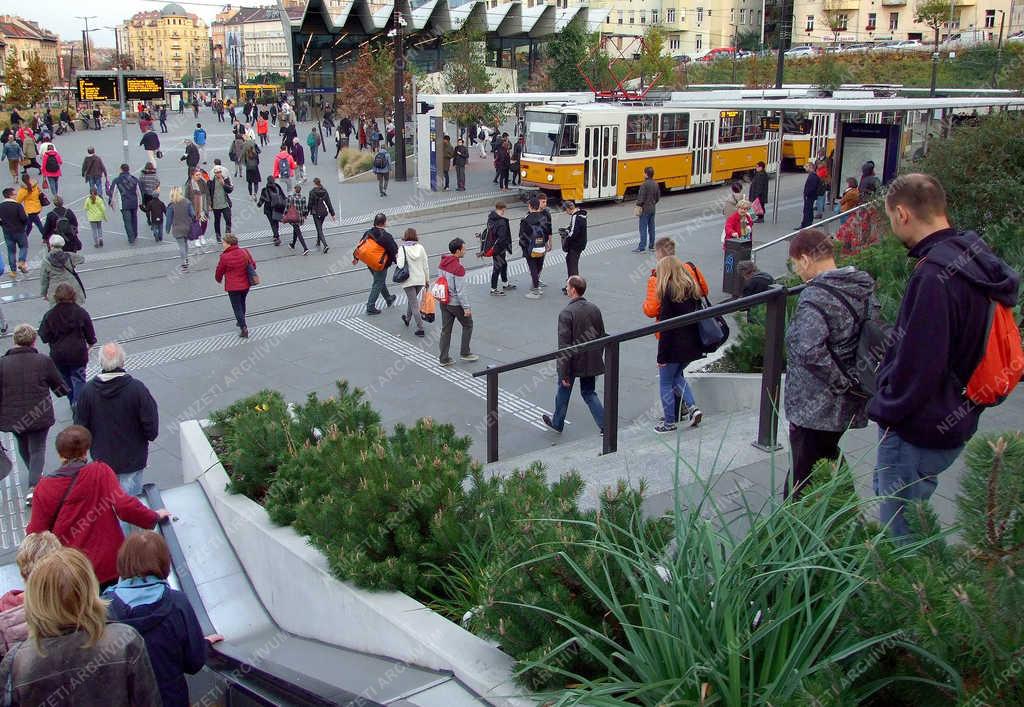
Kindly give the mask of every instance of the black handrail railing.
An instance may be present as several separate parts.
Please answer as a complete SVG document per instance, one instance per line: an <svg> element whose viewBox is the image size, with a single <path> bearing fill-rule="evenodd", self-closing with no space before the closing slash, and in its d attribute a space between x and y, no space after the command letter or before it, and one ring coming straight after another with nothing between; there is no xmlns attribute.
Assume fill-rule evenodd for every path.
<svg viewBox="0 0 1024 707"><path fill-rule="evenodd" d="M605 350L604 399L605 418L602 454L617 452L619 385L619 346L623 342L694 324L703 320L747 310L764 303L767 310L765 320L766 334L759 414L758 435L754 445L765 450L776 449L779 401L783 365L786 300L789 295L798 294L804 286L789 288L777 285L771 289L754 295L734 299L684 315L613 335L609 335L517 361L489 367L472 375L486 378L487 463L498 461L499 434L498 375L599 348Z"/></svg>

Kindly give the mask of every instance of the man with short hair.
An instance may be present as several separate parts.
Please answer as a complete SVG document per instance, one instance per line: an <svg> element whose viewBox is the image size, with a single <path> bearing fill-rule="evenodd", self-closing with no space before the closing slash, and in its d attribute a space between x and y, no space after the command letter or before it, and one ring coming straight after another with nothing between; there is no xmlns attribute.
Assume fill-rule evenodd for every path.
<svg viewBox="0 0 1024 707"><path fill-rule="evenodd" d="M384 250L385 256L384 266L379 271L369 267L372 277L372 283L367 303L366 314L371 315L376 315L381 313L376 304L379 297L383 295L387 307L391 307L398 296L389 294L386 284L388 271L391 265L396 262L398 251L398 246L393 237L386 229L387 225L387 218L385 214L379 212L374 219L373 226L363 236L360 242L367 239L374 241ZM354 250L352 265L356 264L358 260Z"/></svg>
<svg viewBox="0 0 1024 707"><path fill-rule="evenodd" d="M141 187L138 179L132 175L128 164L122 164L120 174L111 183L107 193L109 205L113 206L113 194L116 189L120 198L120 208L129 245L134 245L138 234L137 218L141 194Z"/></svg>
<svg viewBox="0 0 1024 707"><path fill-rule="evenodd" d="M194 131L192 140L199 150L200 155L200 159L205 161L206 156L205 151L205 147L207 140L207 133L200 123L196 123L196 128Z"/></svg>
<svg viewBox="0 0 1024 707"><path fill-rule="evenodd" d="M737 272L743 282L742 296L746 297L766 291L772 288L775 283L774 278L769 274L759 270L754 262L749 260L744 260L737 263Z"/></svg>
<svg viewBox="0 0 1024 707"><path fill-rule="evenodd" d="M130 495L137 496L142 492L142 474L147 465L149 443L156 440L159 430L158 405L145 385L124 370L126 355L124 349L116 341L103 344L99 355L100 373L85 385L74 409L74 422L89 430L93 437L92 460L105 462L114 470L124 491Z"/></svg>
<svg viewBox="0 0 1024 707"><path fill-rule="evenodd" d="M810 226L814 221L814 209L818 194L819 189L822 182L816 171L813 161L809 161L805 163L804 168L807 175L803 190L803 216L800 224L795 230L803 229Z"/></svg>
<svg viewBox="0 0 1024 707"><path fill-rule="evenodd" d="M157 153L160 149L160 142L159 137L151 123L148 131L142 135L140 143L147 155L147 161L155 166L157 163Z"/></svg>
<svg viewBox="0 0 1024 707"><path fill-rule="evenodd" d="M391 167L391 158L383 141L379 144L379 149L373 159L372 170L377 177L380 197L386 197Z"/></svg>
<svg viewBox="0 0 1024 707"><path fill-rule="evenodd" d="M105 166L101 158L95 154L95 149L92 147L87 147L87 157L83 161L81 170L82 176L86 181L90 188L95 188L98 194L103 194L103 180L107 174Z"/></svg>
<svg viewBox="0 0 1024 707"><path fill-rule="evenodd" d="M457 178L457 191L465 191L465 171L469 158L469 152L462 138L458 138L457 145L454 149L453 163L455 167Z"/></svg>
<svg viewBox="0 0 1024 707"><path fill-rule="evenodd" d="M487 230L483 237L482 252L484 256L490 251L492 260L491 287L490 292L491 296L504 296L506 291L515 289L516 285L509 282L508 277L507 257L512 251L512 244L509 220L506 216L506 204L502 201L498 201L488 217ZM499 277L503 283L502 289L498 288Z"/></svg>
<svg viewBox="0 0 1024 707"><path fill-rule="evenodd" d="M655 221L656 205L660 199L660 187L654 180L654 168L649 166L644 168L645 179L638 191L635 206L639 211L639 227L640 239L637 247L632 252L643 252L647 242L646 250L654 250L655 234Z"/></svg>
<svg viewBox="0 0 1024 707"><path fill-rule="evenodd" d="M442 326L440 341L439 361L441 366L451 366L454 362L449 353L451 336L454 323L457 319L462 327L460 353L461 360L467 362L477 361L479 357L471 351L470 344L473 327L472 315L466 290L465 275L466 271L460 260L465 256L465 242L460 238L456 238L449 242L449 254L442 257L438 270L445 279L447 285L448 301L441 304Z"/></svg>
<svg viewBox="0 0 1024 707"><path fill-rule="evenodd" d="M563 249L566 255L567 278L579 274L579 260L587 244L587 211L578 208L573 200L567 200L562 203L562 208L569 217L569 226L564 230L563 239ZM563 286L562 293L568 295L567 288Z"/></svg>
<svg viewBox="0 0 1024 707"><path fill-rule="evenodd" d="M880 519L898 539L907 537L910 531L903 514L905 501L927 501L937 488L938 474L950 467L977 428L982 409L965 398L964 388L985 353L990 312L994 302L1013 307L1017 301L1020 276L990 250L974 231L958 232L948 220L945 191L933 176L914 173L895 178L886 194L885 207L893 232L916 261L906 288L890 345L877 377L877 391L868 404L868 416L879 425L880 440L874 482L875 493L881 496Z"/></svg>
<svg viewBox="0 0 1024 707"><path fill-rule="evenodd" d="M540 276L546 254L551 249L550 236L547 225L548 222L541 211L540 199L533 197L528 201L528 214L520 222L518 243L527 262L531 280L531 289L525 297L532 299L539 299L542 295Z"/></svg>
<svg viewBox="0 0 1024 707"><path fill-rule="evenodd" d="M448 191L450 184L449 179L451 163L455 156L454 148L451 143L451 139L449 135L444 135L440 153L441 163L444 181L443 190Z"/></svg>
<svg viewBox="0 0 1024 707"><path fill-rule="evenodd" d="M575 378L580 378L580 392L602 434L604 430L604 409L596 390L596 377L604 373L603 348L595 348L582 352L562 356L557 360L558 384L553 415L542 414L543 423L555 431L561 433ZM601 338L607 335L600 308L583 298L588 285L584 278L576 275L568 277L565 288L571 300L558 316L558 343L559 349Z"/></svg>

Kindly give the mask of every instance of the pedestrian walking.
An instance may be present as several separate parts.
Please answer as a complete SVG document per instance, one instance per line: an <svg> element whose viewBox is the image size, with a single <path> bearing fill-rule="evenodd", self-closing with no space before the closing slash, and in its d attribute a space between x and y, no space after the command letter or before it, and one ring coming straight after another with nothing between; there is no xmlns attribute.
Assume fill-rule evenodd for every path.
<svg viewBox="0 0 1024 707"><path fill-rule="evenodd" d="M230 196L233 190L233 185L223 169L218 170L215 166L214 174L207 184L209 203L213 211L215 236L218 243L222 242L221 222L223 218L225 224L225 232L232 232L232 204Z"/></svg>
<svg viewBox="0 0 1024 707"><path fill-rule="evenodd" d="M41 159L41 175L54 195L58 194L59 180L61 176L63 159L51 142L43 153Z"/></svg>
<svg viewBox="0 0 1024 707"><path fill-rule="evenodd" d="M205 161L206 157L205 152L205 148L207 140L207 133L200 123L196 123L196 127L193 133L192 141L198 149L201 161Z"/></svg>
<svg viewBox="0 0 1024 707"><path fill-rule="evenodd" d="M310 160L313 165L317 164L318 151L321 144L322 143L320 135L314 125L310 130L306 140L310 154Z"/></svg>
<svg viewBox="0 0 1024 707"><path fill-rule="evenodd" d="M296 184L288 197L284 215L282 221L292 226L293 237L289 246L293 251L297 242L301 244L303 250L302 255L308 256L309 250L301 232L301 227L308 213L308 202L301 192L301 185Z"/></svg>
<svg viewBox="0 0 1024 707"><path fill-rule="evenodd" d="M256 263L250 252L239 247L237 237L229 232L223 239L223 249L215 271L215 280L219 283L223 281L239 329L241 338L248 338L249 332L246 322L246 299L252 285L256 284Z"/></svg>
<svg viewBox="0 0 1024 707"><path fill-rule="evenodd" d="M94 247L103 247L103 235L102 226L103 222L107 220L106 204L95 187L90 187L90 195L85 199L84 208L86 218L89 223L94 244Z"/></svg>
<svg viewBox="0 0 1024 707"><path fill-rule="evenodd" d="M490 295L495 296L504 296L506 291L516 289L516 285L509 282L507 261L508 255L512 253L512 240L509 219L505 216L507 205L499 200L488 217L487 229L483 239L481 257L492 257L492 266ZM503 284L502 290L498 288L499 277Z"/></svg>
<svg viewBox="0 0 1024 707"><path fill-rule="evenodd" d="M229 159L235 166L235 171L234 176L237 178L244 176L242 172L245 150L245 139L244 134L236 134L229 149Z"/></svg>
<svg viewBox="0 0 1024 707"><path fill-rule="evenodd" d="M61 283L54 291L54 305L43 317L38 331L39 339L50 346L50 357L60 373L69 392L68 397L70 405L74 408L86 383L85 378L90 349L97 341L92 321L87 311L77 303L77 295L75 290L69 283Z"/></svg>
<svg viewBox="0 0 1024 707"><path fill-rule="evenodd" d="M391 158L384 145L381 145L379 150L373 158L372 169L377 178L380 196L386 198L391 165Z"/></svg>
<svg viewBox="0 0 1024 707"><path fill-rule="evenodd" d="M872 199L880 188L881 184L878 178L875 174L875 163L870 160L864 163L861 170L862 174L858 187L861 202L866 203Z"/></svg>
<svg viewBox="0 0 1024 707"><path fill-rule="evenodd" d="M754 206L759 199L761 208L756 218L756 223L763 223L766 209L769 202L768 191L768 186L769 178L766 170L766 166L763 161L759 161L752 176L748 192L748 199Z"/></svg>
<svg viewBox="0 0 1024 707"><path fill-rule="evenodd" d="M7 187L2 191L3 200L0 204L0 225L3 231L8 257L9 275L12 280L17 278L17 269L27 273L28 238L26 231L30 224L28 217L23 205L15 199L16 193L14 187Z"/></svg>
<svg viewBox="0 0 1024 707"><path fill-rule="evenodd" d="M372 282L365 312L369 315L376 315L382 312L375 305L382 295L388 308L393 305L396 297L390 294L386 286L388 270L397 257L398 247L392 235L387 230L387 216L379 212L374 219L373 226L365 232L353 253L352 265L361 260L371 272Z"/></svg>
<svg viewBox="0 0 1024 707"><path fill-rule="evenodd" d="M525 148L525 137L520 135L514 144L512 148L510 167L511 173L511 185L515 186L521 184L521 176L520 172L522 155Z"/></svg>
<svg viewBox="0 0 1024 707"><path fill-rule="evenodd" d="M462 138L459 138L454 149L453 163L455 167L457 180L457 191L465 191L466 179L465 181L466 169L469 158L469 151Z"/></svg>
<svg viewBox="0 0 1024 707"><path fill-rule="evenodd" d="M138 176L139 185L139 189L141 193L141 209L147 216L147 224L152 225L149 216L148 204L150 200L160 187L160 180L156 170L155 163L147 162Z"/></svg>
<svg viewBox="0 0 1024 707"><path fill-rule="evenodd" d="M332 222L336 220L336 215L328 192L323 186L319 177L313 179L314 185L309 194L308 199L309 211L312 216L317 235L316 245L321 247L322 253L326 254L329 249L323 230L323 224L329 214Z"/></svg>
<svg viewBox="0 0 1024 707"><path fill-rule="evenodd" d="M804 168L807 175L803 189L803 215L800 225L794 230L798 230L809 227L814 221L814 207L816 202L821 181L816 172L813 162L809 161L805 163Z"/></svg>
<svg viewBox="0 0 1024 707"><path fill-rule="evenodd" d="M407 228L403 236L402 241L399 245L396 261L396 274L403 269L408 272L408 277L400 283L403 288L407 298L407 311L401 318L407 328L414 320L416 326L414 334L419 337L425 336L420 308L420 293L427 285L429 281L429 267L428 254L419 240L416 230L412 228Z"/></svg>
<svg viewBox="0 0 1024 707"><path fill-rule="evenodd" d="M93 108L92 114L93 122L93 126L95 130L101 130L102 127L101 122L101 112L98 106Z"/></svg>
<svg viewBox="0 0 1024 707"><path fill-rule="evenodd" d="M490 137L490 133L487 127L481 124L477 133L479 150L481 158L486 158L487 154L488 141Z"/></svg>
<svg viewBox="0 0 1024 707"><path fill-rule="evenodd" d="M64 250L69 253L81 251L82 246L78 233L79 224L76 216L72 210L66 206L63 198L58 195L53 198L53 207L46 217L43 229L43 241L49 248L49 239L54 235L61 235L65 242Z"/></svg>
<svg viewBox="0 0 1024 707"><path fill-rule="evenodd" d="M500 191L509 191L509 176L510 160L509 145L507 140L503 140L496 148L494 152L494 163Z"/></svg>
<svg viewBox="0 0 1024 707"><path fill-rule="evenodd" d="M261 116L256 121L256 130L260 145L265 147L269 142L269 124L267 118Z"/></svg>
<svg viewBox="0 0 1024 707"><path fill-rule="evenodd" d="M739 203L743 200L742 189L742 184L738 181L733 181L730 185L722 202L721 211L723 216L727 218L735 212Z"/></svg>
<svg viewBox="0 0 1024 707"><path fill-rule="evenodd" d="M257 199L259 192L262 179L259 167L259 159L260 149L254 144L247 144L244 150L243 158L245 169L245 177L249 194L254 201Z"/></svg>
<svg viewBox="0 0 1024 707"><path fill-rule="evenodd" d="M287 197L282 188L278 185L273 176L268 176L264 187L260 193L257 203L257 207L262 207L271 229L275 246L280 246L280 223L284 215L287 204Z"/></svg>
<svg viewBox="0 0 1024 707"><path fill-rule="evenodd" d="M168 133L167 124L167 107L165 103L158 108L158 113L160 129L160 133Z"/></svg>
<svg viewBox="0 0 1024 707"><path fill-rule="evenodd" d="M184 139L185 151L180 160L186 162L186 169L187 177L192 174L195 169L197 169L200 162L200 155L199 148L189 139Z"/></svg>
<svg viewBox="0 0 1024 707"><path fill-rule="evenodd" d="M958 232L949 222L945 189L933 176L912 173L895 178L886 193L885 208L894 233L918 264L912 269L894 329L899 335L888 348L877 378L877 390L868 405L868 417L878 424L880 438L874 482L875 493L881 497L880 520L896 538L905 539L910 531L904 516L904 504L909 501L927 501L938 487L939 475L953 463L976 430L984 407L967 398L971 381L988 390L1016 380L1007 378L1005 367L993 366L994 377L974 378L980 363L984 363L998 315L1017 305L1020 275L1000 259L974 231ZM1009 315L998 320L1008 325L1007 332L1017 325Z"/></svg>
<svg viewBox="0 0 1024 707"><path fill-rule="evenodd" d="M298 169L298 164L289 150L287 144L282 144L281 148L274 159L273 178L282 182L282 188L290 193L292 186L292 179Z"/></svg>
<svg viewBox="0 0 1024 707"><path fill-rule="evenodd" d="M289 151L295 163L296 167L295 172L300 182L304 182L306 179L304 147L297 141L292 141L290 145Z"/></svg>
<svg viewBox="0 0 1024 707"><path fill-rule="evenodd" d="M19 454L28 472L26 502L31 503L33 492L42 475L45 464L46 439L49 429L55 422L51 392L60 397L68 395L70 391L55 364L49 357L38 352L35 347L37 336L36 330L28 324L21 324L15 327L13 334L13 346L0 359L0 430L13 433L17 442Z"/></svg>
<svg viewBox="0 0 1024 707"><path fill-rule="evenodd" d="M442 317L442 328L439 345L439 364L444 367L450 366L455 362L449 354L453 326L456 320L461 324L460 359L465 362L474 362L480 358L470 350L473 327L472 311L466 290L465 269L461 261L465 254L465 242L460 238L456 238L449 242L449 253L442 257L439 267L440 274L444 281L446 297L439 299Z"/></svg>
<svg viewBox="0 0 1024 707"><path fill-rule="evenodd" d="M451 143L451 139L449 135L444 135L440 151L441 163L444 181L443 190L449 190L449 174L453 158L455 157L455 150Z"/></svg>
<svg viewBox="0 0 1024 707"><path fill-rule="evenodd" d="M99 193L104 193L104 182L107 178L107 171L101 158L95 154L95 150L92 146L87 149L87 154L83 161L81 171L83 178L91 188L93 188Z"/></svg>
<svg viewBox="0 0 1024 707"><path fill-rule="evenodd" d="M67 283L75 290L77 301L81 302L85 300L85 291L77 272L77 266L85 262L85 258L81 254L64 251L65 242L64 238L58 235L53 235L49 240L50 251L42 261L40 268L40 293L44 300L52 302L56 288L63 283Z"/></svg>
<svg viewBox="0 0 1024 707"><path fill-rule="evenodd" d="M12 656L0 665L0 680L6 685L10 704L40 704L48 702L54 705L100 704L151 707L160 705L160 694L144 641L132 627L106 621L106 604L99 596L101 588L85 555L74 548L66 547L54 551L36 564L26 584L26 618L31 639L19 644L12 650Z"/></svg>
<svg viewBox="0 0 1024 707"><path fill-rule="evenodd" d="M147 157L147 162L155 166L160 152L160 141L157 133L153 128L151 124L149 128L143 135L140 141L140 145L145 150Z"/></svg>
<svg viewBox="0 0 1024 707"><path fill-rule="evenodd" d="M4 144L2 155L0 159L4 159L8 160L8 165L12 180L15 184L18 182L22 164L24 160L24 153L22 147L12 135Z"/></svg>
<svg viewBox="0 0 1024 707"><path fill-rule="evenodd" d="M160 197L160 188L158 185L146 203L144 208L155 242L162 242L163 238L163 230L166 211L166 206Z"/></svg>
<svg viewBox="0 0 1024 707"><path fill-rule="evenodd" d="M866 397L851 387L847 377L847 370L855 370L859 333L864 322L877 317L880 305L874 295L875 284L871 276L851 266L840 268L835 264L833 240L820 229L804 229L790 241L789 256L794 271L808 286L802 291L786 331L787 369L784 400L790 425L789 430L792 470L785 489L785 497L798 497L809 479L814 466L821 458L836 461L842 457L838 442L848 428L861 428L867 426Z"/></svg>
<svg viewBox="0 0 1024 707"><path fill-rule="evenodd" d="M38 160L39 150L35 138L29 129L22 140L22 149L24 153L24 158L22 164L23 172L27 173L30 167L39 170L41 177L41 166Z"/></svg>
<svg viewBox="0 0 1024 707"><path fill-rule="evenodd" d="M587 405L599 430L604 432L604 408L596 392L596 377L604 374L604 354L600 347L560 357L557 362L558 382L553 415L542 414L542 420L547 427L557 432L562 432L569 401L575 380L579 378L581 396ZM600 309L584 297L587 287L587 280L575 274L567 280L565 288L571 300L558 316L557 335L559 349L601 338L607 335Z"/></svg>
<svg viewBox="0 0 1024 707"><path fill-rule="evenodd" d="M660 185L654 181L654 168L648 165L644 170L645 179L638 191L634 209L638 218L640 239L637 247L632 251L638 253L646 250L653 250L656 236L655 231L655 222L656 206L660 198Z"/></svg>
<svg viewBox="0 0 1024 707"><path fill-rule="evenodd" d="M134 245L138 234L138 213L140 198L140 189L139 180L130 173L129 164L121 164L121 173L110 184L107 191L108 204L113 206L113 195L116 190L120 200L120 209L127 238L129 245Z"/></svg>
<svg viewBox="0 0 1024 707"><path fill-rule="evenodd" d="M547 231L546 220L541 212L540 201L537 197L531 197L528 203L528 214L520 222L518 243L526 260L531 279L531 289L525 297L536 300L542 296L542 284L540 278L546 254L551 250L551 243L550 236Z"/></svg>
<svg viewBox="0 0 1024 707"><path fill-rule="evenodd" d="M23 205L28 219L28 223L25 230L26 237L30 235L33 224L37 227L41 235L43 231L43 225L40 215L42 211L44 197L38 183L26 172L22 174L21 183L17 193L16 200Z"/></svg>
<svg viewBox="0 0 1024 707"><path fill-rule="evenodd" d="M203 174L200 168L192 171L190 179L186 183L184 191L185 198L192 204L196 220L200 222L200 236L196 239L198 247L205 245L205 232L209 221L210 205L208 180L203 178Z"/></svg>
<svg viewBox="0 0 1024 707"><path fill-rule="evenodd" d="M822 150L819 154L815 164L815 170L820 180L819 184L817 197L815 201L815 218L824 218L824 213L825 205L830 190L831 182L831 175L829 167L829 161Z"/></svg>
<svg viewBox="0 0 1024 707"><path fill-rule="evenodd" d="M25 594L23 589L10 589L0 597L0 657L5 656L14 645L28 639L28 628L25 609ZM45 531L38 533L26 535L20 545L16 555L16 560L24 587L34 567L46 556L62 548L60 541L52 532Z"/></svg>
<svg viewBox="0 0 1024 707"><path fill-rule="evenodd" d="M180 267L182 271L187 271L189 266L188 247L191 234L192 223L196 218L196 213L190 201L185 198L181 187L174 186L170 189L168 202L165 216L166 232L174 238L178 246L180 259Z"/></svg>
<svg viewBox="0 0 1024 707"><path fill-rule="evenodd" d="M562 249L566 255L567 278L579 274L579 260L587 245L587 211L578 208L572 200L567 200L562 203L562 208L569 217L569 223L567 229L560 229L562 240ZM562 290L563 294L568 295L567 288L563 286Z"/></svg>
<svg viewBox="0 0 1024 707"><path fill-rule="evenodd" d="M194 610L183 592L171 588L168 582L171 566L170 552L162 535L152 531L140 531L129 535L117 553L118 582L103 593L102 598L108 602L107 617L109 621L132 627L142 636L153 668L163 707L188 707L191 703L185 674L196 674L206 665L207 645L224 639L218 634L204 636Z"/></svg>

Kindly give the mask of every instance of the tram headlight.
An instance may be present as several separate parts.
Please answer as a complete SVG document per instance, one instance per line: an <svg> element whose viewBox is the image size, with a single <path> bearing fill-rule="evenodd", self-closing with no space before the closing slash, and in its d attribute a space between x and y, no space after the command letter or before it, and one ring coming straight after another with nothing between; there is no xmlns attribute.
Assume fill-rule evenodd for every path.
<svg viewBox="0 0 1024 707"><path fill-rule="evenodd" d="M521 177L524 177L524 179L527 175L527 171L526 169L522 169L521 172Z"/></svg>
<svg viewBox="0 0 1024 707"><path fill-rule="evenodd" d="M548 183L549 182L553 182L554 178L554 174L548 174L546 175Z"/></svg>

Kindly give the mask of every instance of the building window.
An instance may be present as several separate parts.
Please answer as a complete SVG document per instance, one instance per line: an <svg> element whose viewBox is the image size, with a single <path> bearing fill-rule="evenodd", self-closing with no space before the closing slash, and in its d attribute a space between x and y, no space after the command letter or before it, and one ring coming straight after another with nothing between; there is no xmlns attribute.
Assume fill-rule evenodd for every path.
<svg viewBox="0 0 1024 707"><path fill-rule="evenodd" d="M703 39L702 35L698 34L695 40L695 51L698 52L702 51Z"/></svg>
<svg viewBox="0 0 1024 707"><path fill-rule="evenodd" d="M844 13L836 15L836 28L840 31L846 31L848 28L848 15Z"/></svg>
<svg viewBox="0 0 1024 707"><path fill-rule="evenodd" d="M646 24L646 13L642 12L641 11L640 18L640 24Z"/></svg>
<svg viewBox="0 0 1024 707"><path fill-rule="evenodd" d="M619 25L623 24L623 11L619 10L618 12L617 23Z"/></svg>
<svg viewBox="0 0 1024 707"><path fill-rule="evenodd" d="M895 31L898 29L899 17L899 12L892 12L889 16L889 31Z"/></svg>
<svg viewBox="0 0 1024 707"><path fill-rule="evenodd" d="M741 25L746 23L746 10L742 7L739 11L739 24L742 24Z"/></svg>
<svg viewBox="0 0 1024 707"><path fill-rule="evenodd" d="M735 24L735 8L730 8L730 24Z"/></svg>
<svg viewBox="0 0 1024 707"><path fill-rule="evenodd" d="M666 21L671 24L675 22L675 8L671 8L666 10Z"/></svg>
<svg viewBox="0 0 1024 707"><path fill-rule="evenodd" d="M657 146L658 115L649 114L632 114L627 116L626 147L627 152L654 150Z"/></svg>
<svg viewBox="0 0 1024 707"><path fill-rule="evenodd" d="M668 113L661 116L662 122L660 138L660 146L662 149L669 148L684 148L688 145L689 113Z"/></svg>
<svg viewBox="0 0 1024 707"><path fill-rule="evenodd" d="M629 16L629 24L635 24L635 11L630 11Z"/></svg>
<svg viewBox="0 0 1024 707"><path fill-rule="evenodd" d="M704 13L704 7L696 7L697 19L697 25L701 25L703 21Z"/></svg>
<svg viewBox="0 0 1024 707"><path fill-rule="evenodd" d="M814 32L814 25L815 15L807 15L806 17L805 32Z"/></svg>
<svg viewBox="0 0 1024 707"><path fill-rule="evenodd" d="M657 9L653 9L651 12L651 20L652 24L658 24L659 15L659 11Z"/></svg>
<svg viewBox="0 0 1024 707"><path fill-rule="evenodd" d="M986 28L995 28L995 10L985 10L984 27Z"/></svg>
<svg viewBox="0 0 1024 707"><path fill-rule="evenodd" d="M868 13L868 17L867 28L868 31L874 31L876 27L877 21L877 13Z"/></svg>
<svg viewBox="0 0 1024 707"><path fill-rule="evenodd" d="M678 50L680 47L680 40L675 37L670 40L670 50Z"/></svg>

